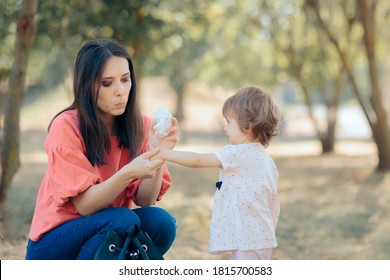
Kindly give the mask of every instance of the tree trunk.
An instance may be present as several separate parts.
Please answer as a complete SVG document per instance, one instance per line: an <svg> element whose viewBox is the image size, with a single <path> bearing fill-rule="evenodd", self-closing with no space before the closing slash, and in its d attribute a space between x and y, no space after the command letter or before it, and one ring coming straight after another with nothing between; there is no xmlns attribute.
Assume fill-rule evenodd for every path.
<svg viewBox="0 0 390 280"><path fill-rule="evenodd" d="M22 6L21 13L17 21L17 31L15 45L15 53L13 66L9 82L9 97L5 112L4 138L2 146L2 153L1 158L2 172L0 188L0 202L5 200L14 175L20 166L20 159L19 155L20 147L20 112L25 89L25 84L26 72L28 61L29 52L34 32L34 20L38 5L38 0L24 0Z"/></svg>
<svg viewBox="0 0 390 280"><path fill-rule="evenodd" d="M371 104L376 116L375 128L373 131L374 138L377 144L379 160L378 167L379 170L390 170L390 128L388 124L387 114L384 105L384 101L381 94L379 83L377 62L375 52L375 28L373 7L371 7L367 0L359 0L358 3L361 16L361 20L364 32L364 42L366 47L367 59L369 67L371 94Z"/></svg>
<svg viewBox="0 0 390 280"><path fill-rule="evenodd" d="M377 170L390 170L390 128L388 124L387 114L383 104L384 101L381 95L378 79L377 64L375 54L375 38L374 15L374 6L370 6L367 0L357 0L358 6L357 12L360 13L361 22L364 32L364 40L369 68L371 92L371 107L365 103L359 89L354 75L348 61L347 53L341 49L338 41L333 35L326 24L323 20L320 14L319 2L312 0L306 0L306 2L313 10L323 30L327 35L329 39L336 48L345 69L354 92L370 126L375 143L377 147L379 162L378 160Z"/></svg>
<svg viewBox="0 0 390 280"><path fill-rule="evenodd" d="M341 65L340 68L339 74L335 79L332 98L327 104L327 112L328 110L327 119L327 127L326 131L321 139L322 149L322 153L333 153L335 144L335 135L338 117L337 118L338 113L342 89L342 78L344 69Z"/></svg>
<svg viewBox="0 0 390 280"><path fill-rule="evenodd" d="M184 86L183 89L179 92L176 93L177 98L176 105L175 116L179 122L182 122L184 119L185 118L184 113L184 97L185 95Z"/></svg>
<svg viewBox="0 0 390 280"><path fill-rule="evenodd" d="M181 49L176 53L177 59L173 67L173 74L170 78L170 83L176 94L176 107L175 112L174 114L179 123L184 121L185 117L184 110L184 106L185 90L187 82L186 76L182 73L186 70L183 67L181 58L183 57L183 49Z"/></svg>

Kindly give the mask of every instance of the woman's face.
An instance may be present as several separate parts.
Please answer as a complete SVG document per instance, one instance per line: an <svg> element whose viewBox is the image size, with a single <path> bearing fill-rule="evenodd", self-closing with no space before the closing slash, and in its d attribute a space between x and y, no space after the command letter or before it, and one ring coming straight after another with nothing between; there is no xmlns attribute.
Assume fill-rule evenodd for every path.
<svg viewBox="0 0 390 280"><path fill-rule="evenodd" d="M99 115L102 119L111 119L124 113L128 99L130 90L132 86L128 61L126 58L114 56L110 58L107 62L98 86L98 96L97 103Z"/></svg>

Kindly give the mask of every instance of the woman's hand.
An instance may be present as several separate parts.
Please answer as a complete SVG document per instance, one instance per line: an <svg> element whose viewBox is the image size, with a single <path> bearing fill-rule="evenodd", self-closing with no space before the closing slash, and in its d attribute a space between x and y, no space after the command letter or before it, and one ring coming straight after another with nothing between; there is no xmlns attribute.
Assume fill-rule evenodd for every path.
<svg viewBox="0 0 390 280"><path fill-rule="evenodd" d="M157 148L150 151L144 153L134 159L120 170L127 173L134 179L141 179L150 178L154 176L156 172L164 163L164 161L160 159L152 159L152 157L158 154L160 150Z"/></svg>
<svg viewBox="0 0 390 280"><path fill-rule="evenodd" d="M172 150L175 146L177 142L178 124L176 117L172 117L172 127L167 130L168 134L168 135L163 138L159 138L159 137L155 135L155 132L153 128L156 123L153 119L149 129L148 134L151 147L153 148L160 147L158 148L168 149Z"/></svg>
<svg viewBox="0 0 390 280"><path fill-rule="evenodd" d="M156 177L157 170L162 167L164 161L160 159L150 159L159 153L159 149L155 149L144 153L139 156L123 167L115 174L103 182L92 186L82 193L71 199L77 210L81 215L86 216L106 207L117 197L130 182L136 179L154 180L149 178ZM155 192L150 192L150 188L139 192L142 193L141 199L143 197L142 205L150 205L155 201L155 197L157 197L159 188L157 186Z"/></svg>

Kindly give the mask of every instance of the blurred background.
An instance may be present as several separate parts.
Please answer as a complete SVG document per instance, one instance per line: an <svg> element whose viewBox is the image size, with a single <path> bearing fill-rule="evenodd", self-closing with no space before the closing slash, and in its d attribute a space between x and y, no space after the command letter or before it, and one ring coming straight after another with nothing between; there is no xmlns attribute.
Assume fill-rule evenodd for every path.
<svg viewBox="0 0 390 280"><path fill-rule="evenodd" d="M0 213L0 259L23 259L37 192L47 164L43 147L48 125L55 114L72 102L72 70L76 54L83 43L94 38L114 38L124 45L134 59L140 105L144 114L152 118L159 107L166 107L179 119L180 139L177 148L201 152L218 150L227 144L223 131L224 122L221 111L224 100L240 88L249 85L257 85L271 92L282 112L279 134L267 148L279 168L280 177L279 192L283 207L277 233L279 246L274 253L274 259L390 259L390 61L390 2L386 0L244 0L142 0L70 0L0 0L0 123L1 155ZM174 184L159 205L166 208L177 218L178 230L177 239L166 257L170 259L200 259L227 258L208 254L208 231L215 183L219 170L191 169L169 164Z"/></svg>

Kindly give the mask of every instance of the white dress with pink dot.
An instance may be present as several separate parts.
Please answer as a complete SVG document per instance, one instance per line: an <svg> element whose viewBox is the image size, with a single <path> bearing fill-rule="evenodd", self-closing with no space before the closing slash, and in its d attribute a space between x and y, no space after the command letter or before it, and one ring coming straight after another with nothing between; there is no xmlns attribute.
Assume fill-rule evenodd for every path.
<svg viewBox="0 0 390 280"><path fill-rule="evenodd" d="M214 198L214 202L210 228L210 252L213 253L236 250L250 250L272 248L277 247L277 243L275 233L280 211L280 204L277 191L278 177L278 172L275 163L271 157L260 143L247 143L249 144L228 145L223 149L215 153L223 166L220 170L219 175L219 180Z"/></svg>

